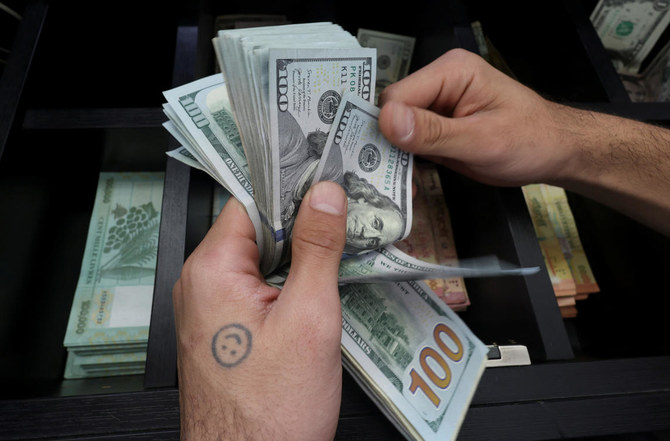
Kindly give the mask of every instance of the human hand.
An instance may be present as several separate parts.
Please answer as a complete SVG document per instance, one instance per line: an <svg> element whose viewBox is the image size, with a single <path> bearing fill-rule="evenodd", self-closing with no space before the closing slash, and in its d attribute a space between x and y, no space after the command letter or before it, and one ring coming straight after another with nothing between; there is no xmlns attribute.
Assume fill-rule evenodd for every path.
<svg viewBox="0 0 670 441"><path fill-rule="evenodd" d="M254 229L242 205L232 197L205 238L184 264L181 277L174 286L173 294L178 344L178 364L182 439L204 440L219 439L323 440L334 438L340 408L341 386L341 313L337 279L339 264L344 245L347 204L344 192L339 185L331 182L320 182L310 189L300 207L293 231L291 269L282 291L266 285L259 270L259 258Z"/></svg>
<svg viewBox="0 0 670 441"><path fill-rule="evenodd" d="M492 67L478 55L460 49L448 52L429 65L386 88L380 96L381 111L379 117L380 128L385 137L401 149L428 157L467 176L488 184L510 186L538 182L550 182L565 179L570 167L572 147L565 139L578 114L566 111L564 106L547 101L531 90Z"/></svg>

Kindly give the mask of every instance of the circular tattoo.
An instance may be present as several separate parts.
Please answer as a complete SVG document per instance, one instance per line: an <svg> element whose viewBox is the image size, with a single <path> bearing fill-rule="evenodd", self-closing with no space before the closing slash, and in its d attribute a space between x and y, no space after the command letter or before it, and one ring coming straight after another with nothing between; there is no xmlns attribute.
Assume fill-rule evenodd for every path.
<svg viewBox="0 0 670 441"><path fill-rule="evenodd" d="M228 368L234 367L241 363L248 355L251 349L252 343L252 334L247 328L240 324L234 323L222 327L214 336L212 340L212 352L215 359L221 366Z"/></svg>

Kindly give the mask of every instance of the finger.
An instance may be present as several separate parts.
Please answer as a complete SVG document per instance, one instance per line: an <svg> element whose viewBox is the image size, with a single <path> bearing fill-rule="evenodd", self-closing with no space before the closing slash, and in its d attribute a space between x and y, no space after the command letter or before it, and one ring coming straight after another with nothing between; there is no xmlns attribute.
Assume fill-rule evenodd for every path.
<svg viewBox="0 0 670 441"><path fill-rule="evenodd" d="M281 294L278 303L284 303L283 307L289 304L291 309L310 307L315 300L323 308L339 308L339 299L337 287L338 270L345 242L347 200L343 189L336 183L325 181L316 184L310 189L300 207L293 231L292 242L292 262L288 277Z"/></svg>
<svg viewBox="0 0 670 441"><path fill-rule="evenodd" d="M379 102L381 106L390 101L398 101L413 106L424 108L430 108L441 113L451 113L472 82L482 60L476 54L460 49L456 49L448 52L428 65L384 89L380 95Z"/></svg>
<svg viewBox="0 0 670 441"><path fill-rule="evenodd" d="M382 133L392 144L406 151L421 155L429 155L460 160L464 160L472 149L472 141L478 134L470 129L472 120L480 118L476 115L462 118L450 118L442 116L432 111L416 107L412 107L400 102L389 102L380 110L379 121L379 126Z"/></svg>
<svg viewBox="0 0 670 441"><path fill-rule="evenodd" d="M243 205L232 196L226 204L203 240L195 250L202 258L211 259L218 265L224 268L235 268L236 272L243 272L256 276L260 276L259 267L259 257L258 248L255 242L255 229Z"/></svg>

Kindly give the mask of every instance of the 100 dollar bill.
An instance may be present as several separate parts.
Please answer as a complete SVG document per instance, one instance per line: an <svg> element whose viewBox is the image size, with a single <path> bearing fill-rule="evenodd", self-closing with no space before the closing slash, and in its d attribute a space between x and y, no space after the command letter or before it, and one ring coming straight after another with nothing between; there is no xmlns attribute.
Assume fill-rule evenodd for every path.
<svg viewBox="0 0 670 441"><path fill-rule="evenodd" d="M251 180L248 162L233 115L227 89L221 74L209 76L164 92L164 96L168 100L166 112L173 126L163 124L181 144L183 148L168 152L168 155L182 162L205 171L233 194L244 206L254 226L261 257L265 257L264 251L270 246L263 242L260 215L254 197L254 190Z"/></svg>
<svg viewBox="0 0 670 441"><path fill-rule="evenodd" d="M406 437L421 440L446 440L455 439L483 371L488 349L447 306L422 282L390 282L375 284L354 284L340 287L342 311L342 344L344 365L363 388Z"/></svg>
<svg viewBox="0 0 670 441"><path fill-rule="evenodd" d="M413 37L360 28L357 35L357 39L363 47L377 48L377 72L375 98L375 104L379 95L385 87L403 78L408 74L415 43L415 38Z"/></svg>
<svg viewBox="0 0 670 441"><path fill-rule="evenodd" d="M315 181L328 180L341 183L347 195L348 205L345 254L358 254L379 248L407 237L412 226L412 175L413 155L402 151L390 143L380 132L378 122L379 108L352 94L346 94L338 109L323 154L323 159L316 170Z"/></svg>
<svg viewBox="0 0 670 441"><path fill-rule="evenodd" d="M373 100L375 73L375 50L366 48L330 49L271 49L269 53L270 78L269 85L270 101L270 124L272 159L273 214L275 235L278 241L290 237L294 221L302 198L311 184L318 164L331 160L322 155L328 136L345 93L351 93L368 102ZM343 171L335 164L335 174ZM284 246L284 255L291 248Z"/></svg>

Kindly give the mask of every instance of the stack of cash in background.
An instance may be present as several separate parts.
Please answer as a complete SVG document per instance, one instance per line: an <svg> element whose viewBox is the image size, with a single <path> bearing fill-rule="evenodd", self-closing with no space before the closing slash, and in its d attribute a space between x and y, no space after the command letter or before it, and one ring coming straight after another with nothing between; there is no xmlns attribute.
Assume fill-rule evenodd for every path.
<svg viewBox="0 0 670 441"><path fill-rule="evenodd" d="M343 310L342 363L399 430L410 439L455 439L483 370L488 349L433 290L421 280L454 276L504 273L501 267L467 268L438 265L416 259L390 244L408 237L413 222L411 192L412 156L401 152L381 136L377 123L378 110L374 105L377 50L359 47L358 41L340 27L329 23L220 30L214 43L222 73L164 92L167 128L183 146L167 154L205 172L245 206L256 230L262 269L269 284L271 279L281 286L284 271L290 272L289 237L302 195L313 181L328 179L341 183L349 197L349 216L356 208L374 216L371 226L391 236L368 238L356 233L356 222L348 222L347 255L340 266L341 296ZM213 219L228 195L217 189L213 203ZM366 189L367 197L355 192L354 184ZM379 207L365 206L374 199L382 201ZM424 197L430 195L428 178ZM392 75L405 75L404 67Z"/></svg>
<svg viewBox="0 0 670 441"><path fill-rule="evenodd" d="M610 56L615 68L619 74L631 100L635 102L664 102L670 100L670 41L662 41L661 38L670 23L670 5L666 2L656 2L644 0L600 0L592 12L590 19L597 33Z"/></svg>
<svg viewBox="0 0 670 441"><path fill-rule="evenodd" d="M590 293L600 292L580 239L578 230L564 189L544 184L535 184L522 187L523 194L531 217L538 241L562 317L571 318L577 315L576 301L586 299ZM471 23L480 53L489 63L511 77L516 78L513 72L487 36L479 22Z"/></svg>
<svg viewBox="0 0 670 441"><path fill-rule="evenodd" d="M360 28L357 34L357 39L363 47L375 48L377 52L377 70L375 94L375 104L377 104L379 95L383 90L387 86L398 81L408 75L411 63L415 42L414 37L383 32L368 29Z"/></svg>
<svg viewBox="0 0 670 441"><path fill-rule="evenodd" d="M412 230L407 238L394 244L400 250L423 261L441 265L457 265L458 261L449 211L445 199L437 168L434 163L420 162L415 162L414 179L416 186L416 192L413 199L413 208L414 212ZM464 311L470 303L463 277L456 277L445 279L429 279L424 282L448 305L455 311Z"/></svg>
<svg viewBox="0 0 670 441"><path fill-rule="evenodd" d="M68 379L117 375L140 374L144 372L154 284L164 174L151 172L115 173L102 172L100 176L78 283L74 297L64 341L68 354L64 377Z"/></svg>
<svg viewBox="0 0 670 441"><path fill-rule="evenodd" d="M579 234L568 201L565 191L561 188L544 184L533 184L522 188L538 240L554 290L561 313L564 318L577 316L576 300L585 300L589 294L599 292L599 289L580 240Z"/></svg>

